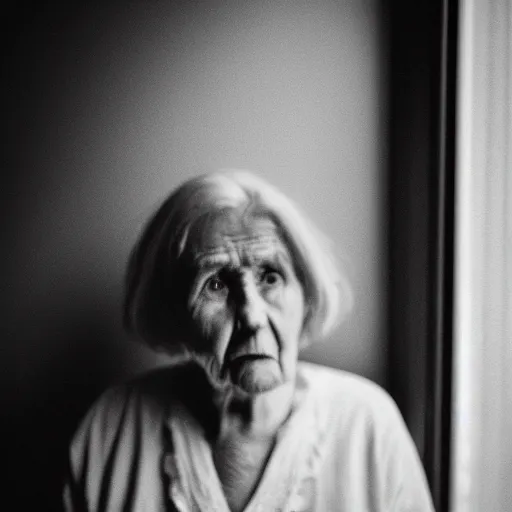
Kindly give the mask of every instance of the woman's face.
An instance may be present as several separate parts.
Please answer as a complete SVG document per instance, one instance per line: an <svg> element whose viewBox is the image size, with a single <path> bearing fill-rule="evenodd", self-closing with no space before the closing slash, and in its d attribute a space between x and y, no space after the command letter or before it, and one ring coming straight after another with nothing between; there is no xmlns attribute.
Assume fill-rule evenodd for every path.
<svg viewBox="0 0 512 512"><path fill-rule="evenodd" d="M187 254L193 263L193 279L189 291L187 307L193 328L191 347L214 382L220 385L230 384L250 394L268 391L295 378L299 342L304 318L304 299L301 285L295 273L290 255L271 220L266 217L248 215L242 210L229 210L209 218L190 236Z"/></svg>

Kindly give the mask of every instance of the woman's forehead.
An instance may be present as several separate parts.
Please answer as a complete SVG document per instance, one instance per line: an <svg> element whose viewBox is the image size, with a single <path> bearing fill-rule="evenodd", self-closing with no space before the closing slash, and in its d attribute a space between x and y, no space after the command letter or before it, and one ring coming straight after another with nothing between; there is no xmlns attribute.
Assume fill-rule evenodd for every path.
<svg viewBox="0 0 512 512"><path fill-rule="evenodd" d="M193 225L187 242L187 253L195 259L205 255L226 252L238 246L242 246L249 250L257 252L269 250L270 251L278 249L281 251L285 248L277 227L273 220L266 215L260 215L252 213L247 213L247 209L231 209L219 211L204 217Z"/></svg>

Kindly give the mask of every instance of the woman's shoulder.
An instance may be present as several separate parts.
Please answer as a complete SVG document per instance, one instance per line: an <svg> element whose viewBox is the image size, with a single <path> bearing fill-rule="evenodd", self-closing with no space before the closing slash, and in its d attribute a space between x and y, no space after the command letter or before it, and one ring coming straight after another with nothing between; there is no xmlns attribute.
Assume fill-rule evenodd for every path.
<svg viewBox="0 0 512 512"><path fill-rule="evenodd" d="M177 382L178 378L172 368L168 367L159 367L134 376L123 381L115 383L100 394L91 407L91 411L95 414L105 414L111 416L126 413L126 409L130 407L147 408L155 410L167 407L169 402L179 385Z"/></svg>
<svg viewBox="0 0 512 512"><path fill-rule="evenodd" d="M81 446L91 444L106 448L116 442L121 436L132 435L136 432L150 428L154 430L161 428L170 412L173 402L179 395L181 375L180 371L170 367L160 367L135 376L124 381L114 384L100 394L85 413L74 435L73 446Z"/></svg>
<svg viewBox="0 0 512 512"><path fill-rule="evenodd" d="M159 496L159 465L163 444L167 442L166 431L166 421L175 391L178 386L176 373L170 368L159 368L137 376L109 388L100 395L86 413L75 432L70 444L65 493L66 503L82 503L84 499L91 504L102 503L105 483L109 482L111 492L107 494L112 506L105 506L105 510L119 510L121 501L130 496L136 501L147 492L155 496ZM138 476L135 488L129 474ZM74 510L83 506L67 507Z"/></svg>
<svg viewBox="0 0 512 512"><path fill-rule="evenodd" d="M339 369L310 362L302 361L299 364L299 372L308 382L311 387L328 388L334 393L341 393L351 397L362 397L375 400L386 399L390 396L385 389L377 383L369 379L358 374Z"/></svg>
<svg viewBox="0 0 512 512"><path fill-rule="evenodd" d="M322 433L320 442L323 465L321 481L325 488L339 499L340 485L347 485L351 491L340 495L360 496L360 506L371 494L375 503L382 503L385 510L433 510L423 469L418 453L401 413L393 399L383 387L364 377L344 371L308 363L300 363L300 374L309 389L310 403L315 409L315 417ZM333 477L332 467L338 468L338 473Z"/></svg>
<svg viewBox="0 0 512 512"><path fill-rule="evenodd" d="M368 421L374 419L380 423L402 421L402 417L394 400L381 385L363 376L342 370L308 362L300 362L300 373L316 402L321 404L333 414L339 415L345 418L356 415L365 416Z"/></svg>

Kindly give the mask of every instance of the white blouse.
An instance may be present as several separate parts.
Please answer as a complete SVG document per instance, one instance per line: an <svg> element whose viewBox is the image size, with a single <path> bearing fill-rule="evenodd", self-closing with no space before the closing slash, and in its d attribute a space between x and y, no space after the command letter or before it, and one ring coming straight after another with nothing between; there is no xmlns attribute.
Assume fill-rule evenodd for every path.
<svg viewBox="0 0 512 512"><path fill-rule="evenodd" d="M244 512L276 511L289 512L433 512L433 508L424 472L413 442L396 405L383 389L361 377L341 371L301 362L297 382L297 391L291 416L278 433L276 443L260 482ZM156 370L143 378L107 391L90 410L77 432L70 449L70 469L64 495L67 511L133 511L142 512L173 511L186 512L207 511L230 512L214 463L210 447L198 422L172 390L184 385L171 369Z"/></svg>

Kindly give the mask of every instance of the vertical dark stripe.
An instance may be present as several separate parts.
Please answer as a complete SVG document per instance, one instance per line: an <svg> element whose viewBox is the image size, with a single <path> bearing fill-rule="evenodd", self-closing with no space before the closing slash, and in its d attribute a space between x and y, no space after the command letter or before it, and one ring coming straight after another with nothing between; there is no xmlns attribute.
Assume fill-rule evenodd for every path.
<svg viewBox="0 0 512 512"><path fill-rule="evenodd" d="M433 75L434 112L435 118L431 125L435 133L432 137L434 159L431 176L431 222L429 228L429 301L427 367L427 398L425 421L425 466L437 512L448 512L450 495L451 416L452 412L452 373L453 327L454 258L455 164L457 44L458 40L458 0L443 0L440 4L436 22L437 30L432 31L432 59L439 64Z"/></svg>

